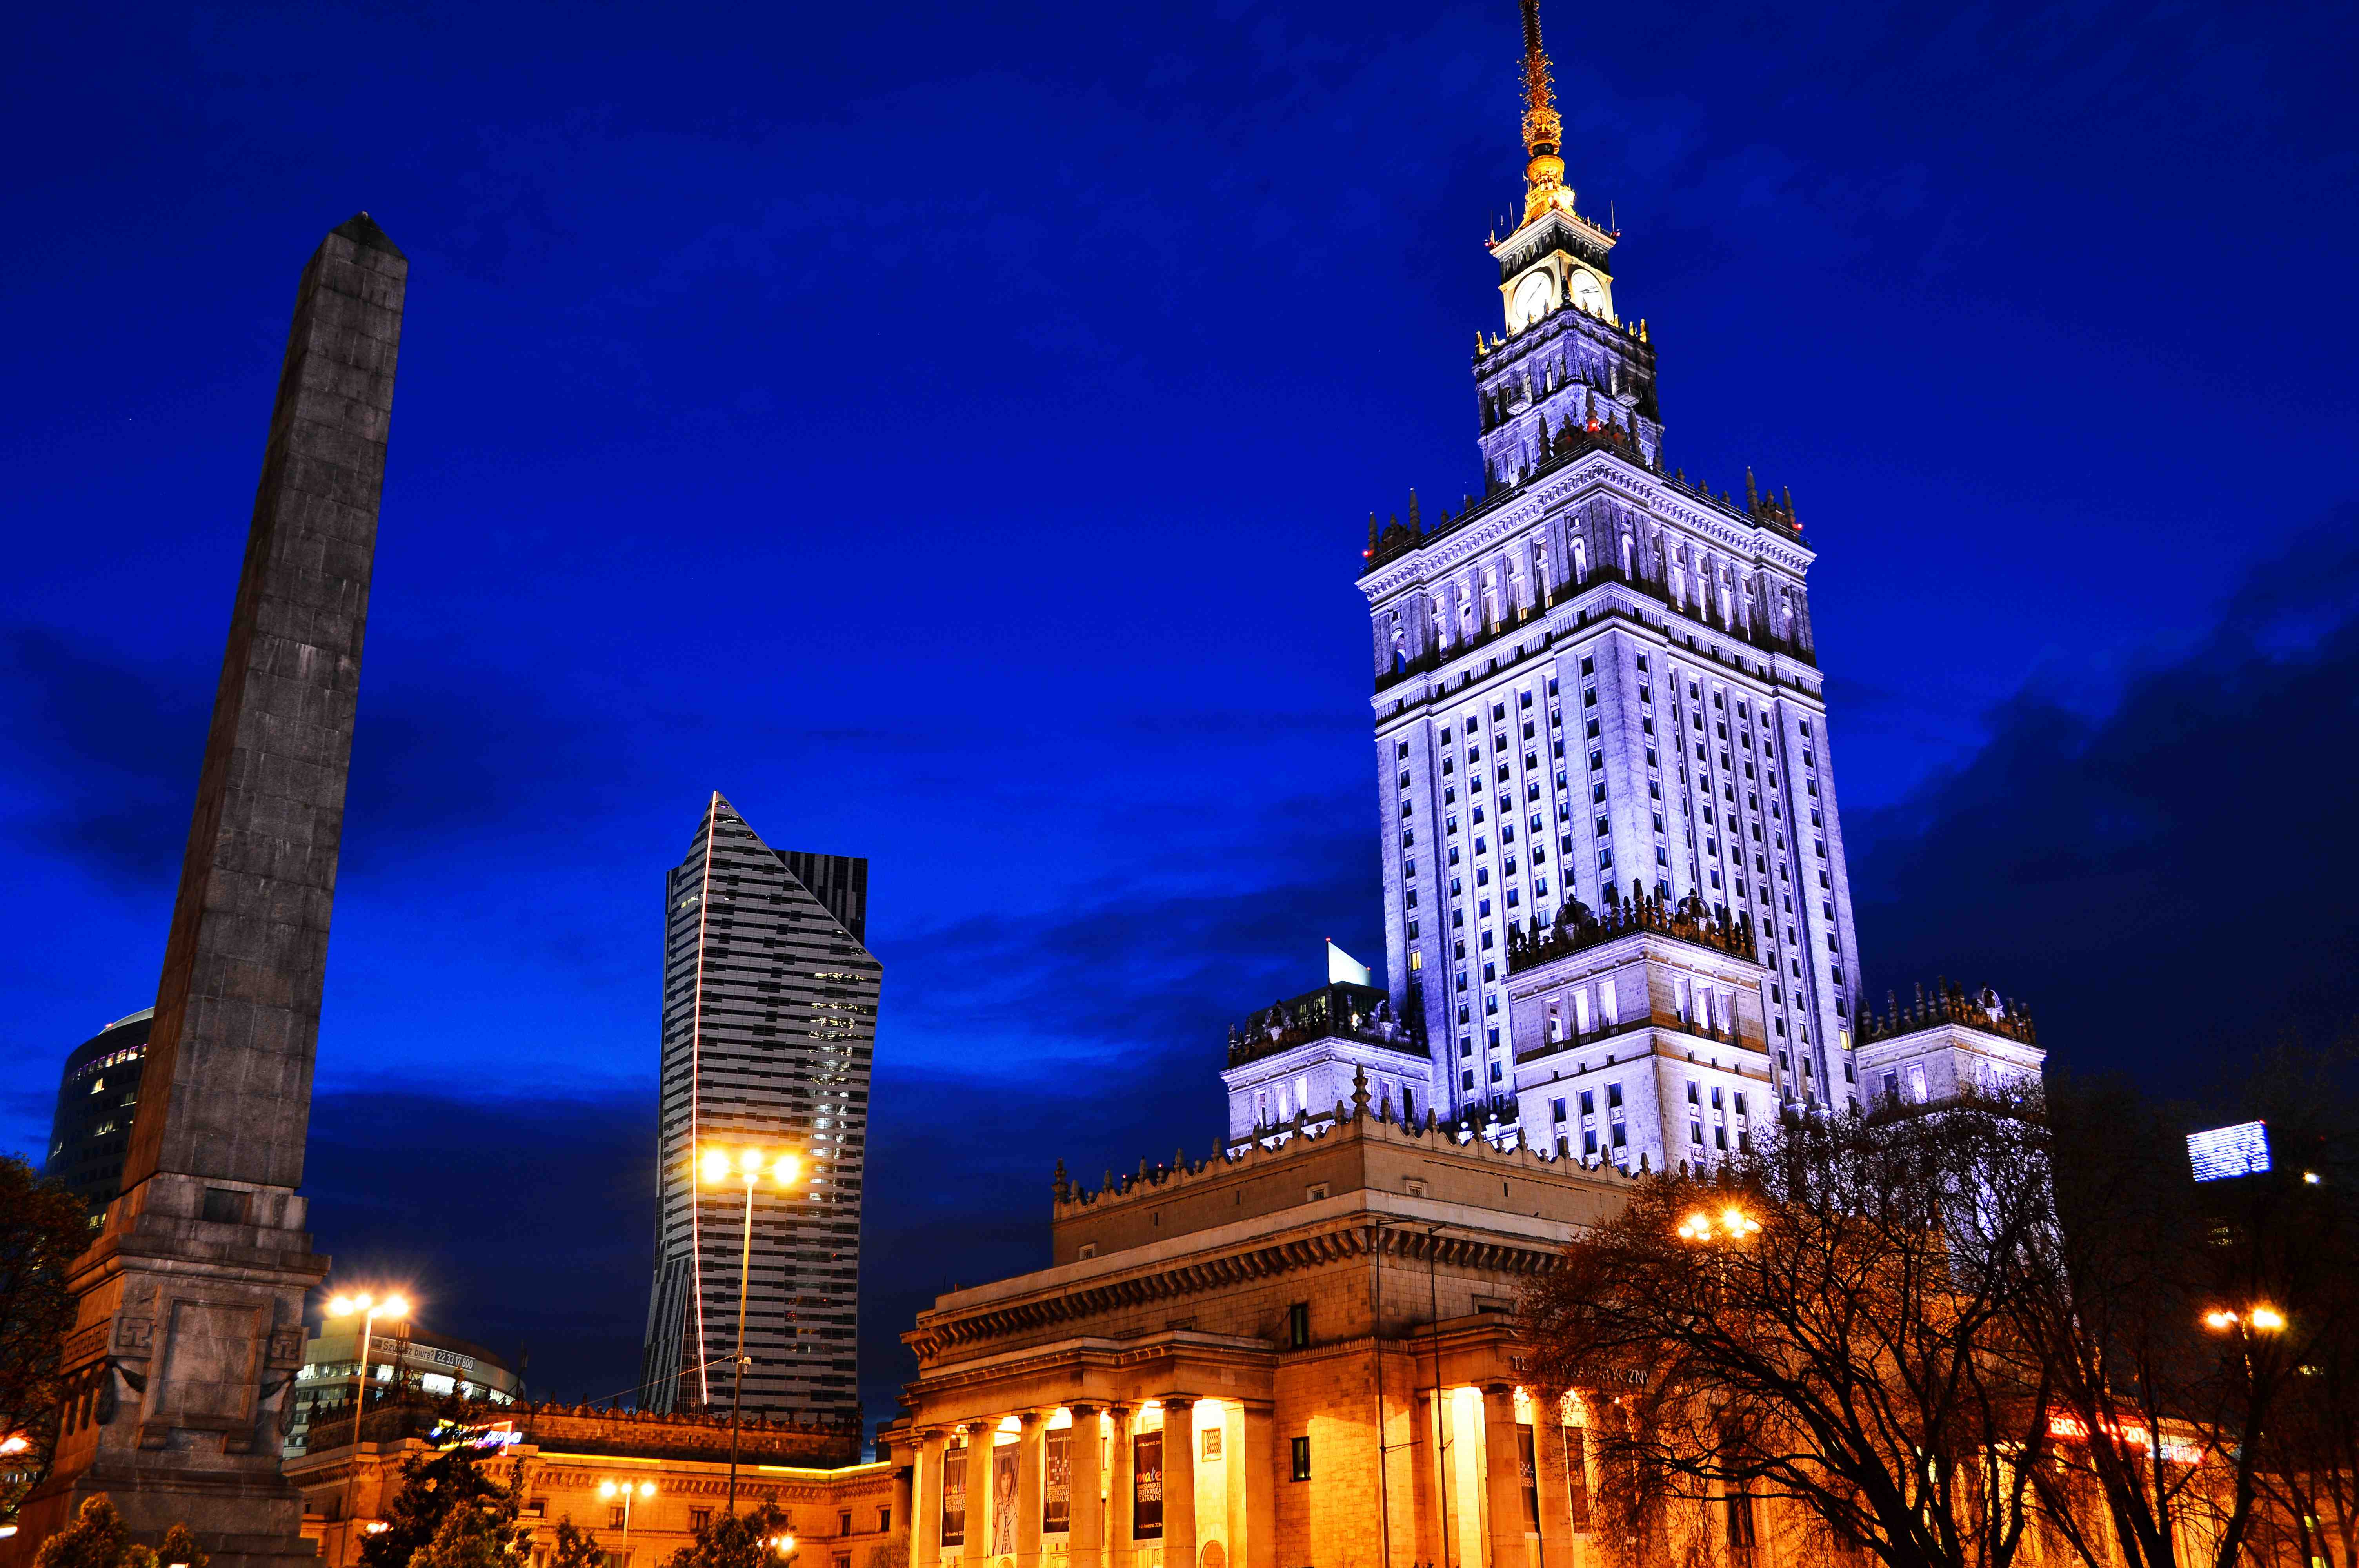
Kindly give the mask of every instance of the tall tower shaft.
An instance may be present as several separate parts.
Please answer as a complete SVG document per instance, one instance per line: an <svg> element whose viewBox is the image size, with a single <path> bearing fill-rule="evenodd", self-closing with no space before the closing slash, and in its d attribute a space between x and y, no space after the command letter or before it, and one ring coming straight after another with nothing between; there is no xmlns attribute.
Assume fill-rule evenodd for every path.
<svg viewBox="0 0 2359 1568"><path fill-rule="evenodd" d="M864 859L773 850L716 792L685 859L668 874L656 1255L643 1361L643 1406L667 1411L730 1401L745 1222L743 1187L700 1188L693 1173L705 1152L755 1147L802 1155L803 1177L790 1192L764 1184L755 1193L746 1303L745 1409L781 1418L857 1421L857 1279L868 1097L882 968L864 946L867 866Z"/></svg>
<svg viewBox="0 0 2359 1568"><path fill-rule="evenodd" d="M63 1348L64 1419L32 1440L57 1445L48 1477L24 1504L19 1532L0 1543L0 1564L24 1561L92 1495L109 1494L136 1539L154 1543L172 1522L187 1522L220 1568L257 1568L313 1558L300 1533L301 1497L280 1473L279 1448L302 1356L304 1300L330 1262L311 1251L300 1185L408 269L404 254L364 212L329 232L302 271L234 604L120 1182L94 1241L70 1269L77 1322Z"/></svg>
<svg viewBox="0 0 2359 1568"><path fill-rule="evenodd" d="M1491 248L1499 266L1505 339L1478 337L1473 370L1484 490L1460 510L1372 529L1361 587L1372 609L1375 730L1394 1006L1422 1020L1432 1051L1436 1106L1517 1120L1532 1143L1578 1146L1580 1130L1559 1122L1570 1079L1614 1054L1602 1043L1593 1063L1519 1051L1509 1014L1509 944L1638 896L1732 928L1747 921L1757 968L1647 981L1684 1000L1662 1008L1681 1020L1701 991L1757 990L1758 1013L1745 1006L1745 1070L1788 1104L1840 1107L1854 1096L1855 938L1806 580L1814 556L1789 505L1748 491L1740 503L1666 467L1652 345L1643 327L1616 315L1608 257L1619 236L1580 213L1561 178L1560 132L1534 0L1525 0L1527 218ZM1593 986L1579 1008L1595 1039L1635 1027L1629 976L1606 1023ZM1575 1029L1571 991L1520 1003L1561 1010L1557 1027Z"/></svg>

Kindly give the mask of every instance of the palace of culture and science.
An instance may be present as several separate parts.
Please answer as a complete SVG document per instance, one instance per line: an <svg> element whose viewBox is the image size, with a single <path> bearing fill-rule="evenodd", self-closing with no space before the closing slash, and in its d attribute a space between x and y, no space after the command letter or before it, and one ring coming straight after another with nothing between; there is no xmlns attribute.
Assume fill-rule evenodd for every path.
<svg viewBox="0 0 2359 1568"><path fill-rule="evenodd" d="M1506 319L1473 360L1484 490L1458 511L1372 524L1358 585L1367 600L1389 985L1331 953L1328 984L1256 1012L1229 1033L1223 1148L1085 1185L1057 1165L1046 1267L939 1296L905 1336L919 1365L881 1443L904 1459L911 1568L1589 1567L1634 1558L1593 1503L1617 1478L1599 1465L1587 1425L1607 1395L1531 1385L1516 1303L1573 1238L1619 1214L1646 1172L1708 1171L1796 1119L2017 1087L2043 1063L2029 1021L1993 994L1951 990L1864 1016L1806 581L1812 554L1785 498L1715 496L1667 465L1648 334L1616 311L1611 232L1582 215L1567 186L1535 0L1524 0L1527 189L1522 223L1494 244ZM1764 1500L1766 1561L1817 1561L1806 1519ZM1713 1544L1679 1522L1639 1562L1705 1561Z"/></svg>
<svg viewBox="0 0 2359 1568"><path fill-rule="evenodd" d="M1473 367L1484 490L1460 509L1371 523L1359 587L1368 599L1389 985L1384 992L1343 983L1257 1013L1231 1040L1226 1082L1232 1144L1330 1116L1361 1073L1391 1115L1482 1125L1491 1138L1627 1168L1741 1147L1784 1111L1843 1110L1906 1087L1902 1064L1863 1061L1864 1026L1853 913L1806 580L1814 556L1788 497L1716 494L1666 461L1656 356L1644 323L1619 313L1610 260L1617 233L1583 215L1564 178L1560 123L1534 5L1526 4L1523 222L1494 243L1505 331L1477 336ZM2029 1045L2028 1022L1986 996L1972 1011ZM1647 1055L1680 1060L1676 1104L1662 1103L1667 1078L1629 1070Z"/></svg>

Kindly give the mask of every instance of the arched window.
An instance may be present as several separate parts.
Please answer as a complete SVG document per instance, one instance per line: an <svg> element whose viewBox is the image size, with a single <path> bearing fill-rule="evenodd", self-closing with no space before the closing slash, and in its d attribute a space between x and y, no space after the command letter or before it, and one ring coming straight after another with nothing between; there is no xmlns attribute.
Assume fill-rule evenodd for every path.
<svg viewBox="0 0 2359 1568"><path fill-rule="evenodd" d="M1574 581L1584 581L1588 574L1587 552L1584 538L1576 533L1571 539L1571 549Z"/></svg>
<svg viewBox="0 0 2359 1568"><path fill-rule="evenodd" d="M1621 533L1620 543L1621 570L1626 578L1633 575L1634 542L1630 532L1625 526Z"/></svg>

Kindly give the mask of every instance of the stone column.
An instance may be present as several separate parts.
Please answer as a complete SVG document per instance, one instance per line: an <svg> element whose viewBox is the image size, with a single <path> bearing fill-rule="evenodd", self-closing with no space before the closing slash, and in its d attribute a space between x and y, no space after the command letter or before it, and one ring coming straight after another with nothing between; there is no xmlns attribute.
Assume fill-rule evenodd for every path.
<svg viewBox="0 0 2359 1568"><path fill-rule="evenodd" d="M1415 1563L1438 1567L1443 1563L1444 1538L1439 1512L1441 1491L1440 1410L1431 1388L1417 1390L1413 1403L1413 1433L1409 1472L1415 1523Z"/></svg>
<svg viewBox="0 0 2359 1568"><path fill-rule="evenodd" d="M1541 1568L1575 1568L1575 1548L1571 1522L1567 1452L1560 1396L1553 1392L1535 1395L1536 1482L1538 1500Z"/></svg>
<svg viewBox="0 0 2359 1568"><path fill-rule="evenodd" d="M1163 1429L1164 1509L1163 1568L1196 1568L1194 1395L1169 1394L1162 1396Z"/></svg>
<svg viewBox="0 0 2359 1568"><path fill-rule="evenodd" d="M1110 1433L1110 1454L1106 1503L1105 1554L1107 1568L1134 1568L1136 1554L1134 1493L1135 1487L1134 1406L1118 1402L1107 1406Z"/></svg>
<svg viewBox="0 0 2359 1568"><path fill-rule="evenodd" d="M310 1252L301 1185L316 1044L407 274L407 258L364 213L329 232L301 274L161 971L122 1189L95 1240L68 1271L77 1312L60 1369L65 1379L103 1382L105 1419L64 1435L48 1477L25 1503L15 1536L0 1541L0 1565L22 1563L92 1494L109 1494L136 1540L154 1544L172 1522L186 1522L218 1568L254 1568L316 1555L300 1536L301 1495L280 1473L279 1450L292 1379L302 1360L304 1299L329 1264Z"/></svg>
<svg viewBox="0 0 2359 1568"><path fill-rule="evenodd" d="M1045 1419L1039 1411L1027 1411L1019 1413L1016 1536L1015 1546L1018 1568L1039 1568L1045 1505L1044 1446Z"/></svg>
<svg viewBox="0 0 2359 1568"><path fill-rule="evenodd" d="M1520 1462L1513 1386L1494 1382L1484 1389L1485 1497L1487 1505L1491 1568L1528 1568L1521 1487Z"/></svg>
<svg viewBox="0 0 2359 1568"><path fill-rule="evenodd" d="M992 1555L994 1526L993 1462L998 1422L995 1419L966 1423L965 1540L963 1562L969 1564L981 1563Z"/></svg>
<svg viewBox="0 0 2359 1568"><path fill-rule="evenodd" d="M1227 1523L1227 1557L1232 1568L1243 1568L1250 1554L1249 1541L1253 1532L1246 1504L1246 1462L1245 1447L1244 1411L1241 1404L1224 1400L1212 1408L1222 1433L1223 1462L1222 1469L1224 1484L1224 1514Z"/></svg>
<svg viewBox="0 0 2359 1568"><path fill-rule="evenodd" d="M1245 1528L1242 1568L1277 1568L1275 1508L1276 1461L1274 1409L1260 1404L1247 1404L1243 1409L1241 1461L1244 1477Z"/></svg>
<svg viewBox="0 0 2359 1568"><path fill-rule="evenodd" d="M1070 1473L1071 1521L1067 1552L1071 1568L1104 1568L1107 1504L1101 1490L1104 1478L1103 1464L1104 1439L1099 1406L1077 1402L1071 1407L1073 1421Z"/></svg>
<svg viewBox="0 0 2359 1568"><path fill-rule="evenodd" d="M938 1568L941 1558L940 1517L943 1496L943 1465L947 1446L946 1434L938 1429L913 1434L916 1442L917 1484L912 1506L914 1512L906 1524L914 1568Z"/></svg>

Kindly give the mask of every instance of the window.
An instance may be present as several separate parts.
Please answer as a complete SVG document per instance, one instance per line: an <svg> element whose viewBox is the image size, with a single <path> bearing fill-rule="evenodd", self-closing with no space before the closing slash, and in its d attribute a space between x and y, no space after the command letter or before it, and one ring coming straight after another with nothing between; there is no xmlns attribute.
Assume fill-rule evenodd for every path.
<svg viewBox="0 0 2359 1568"><path fill-rule="evenodd" d="M839 1511L839 1535L848 1535L852 1533L852 1515L849 1510Z"/></svg>
<svg viewBox="0 0 2359 1568"><path fill-rule="evenodd" d="M1306 1481L1310 1478L1310 1439L1306 1435L1294 1437L1290 1440L1291 1480L1298 1482Z"/></svg>
<svg viewBox="0 0 2359 1568"><path fill-rule="evenodd" d="M1308 1303L1295 1303L1288 1306L1287 1312L1287 1343L1289 1349L1307 1348L1310 1344L1310 1310Z"/></svg>
<svg viewBox="0 0 2359 1568"><path fill-rule="evenodd" d="M701 1508L691 1507L690 1510L690 1524L691 1531L702 1531L710 1527L712 1510L709 1507Z"/></svg>
<svg viewBox="0 0 2359 1568"><path fill-rule="evenodd" d="M1562 1123L1568 1121L1568 1102L1563 1097L1551 1099L1552 1119L1554 1122Z"/></svg>
<svg viewBox="0 0 2359 1568"><path fill-rule="evenodd" d="M625 1509L620 1505L610 1505L608 1511L608 1529L618 1530L624 1527Z"/></svg>

